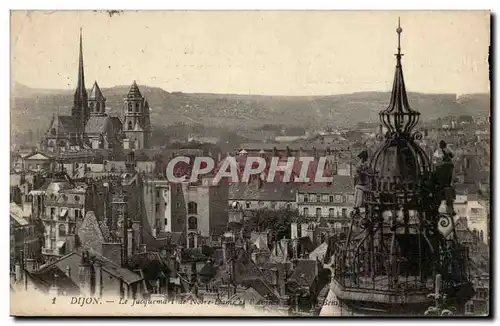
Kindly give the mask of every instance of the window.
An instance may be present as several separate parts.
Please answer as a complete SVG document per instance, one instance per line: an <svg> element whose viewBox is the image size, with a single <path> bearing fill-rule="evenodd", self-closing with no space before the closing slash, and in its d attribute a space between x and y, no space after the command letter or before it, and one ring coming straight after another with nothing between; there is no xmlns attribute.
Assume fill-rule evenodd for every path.
<svg viewBox="0 0 500 326"><path fill-rule="evenodd" d="M276 202L274 201L272 201L270 205L271 208L274 209L276 208Z"/></svg>
<svg viewBox="0 0 500 326"><path fill-rule="evenodd" d="M329 211L329 217L334 217L335 212L334 209L335 208L330 208Z"/></svg>
<svg viewBox="0 0 500 326"><path fill-rule="evenodd" d="M158 190L156 190L156 197L159 198L160 196L160 191Z"/></svg>
<svg viewBox="0 0 500 326"><path fill-rule="evenodd" d="M316 196L316 200L317 202L321 202L321 195L317 194Z"/></svg>
<svg viewBox="0 0 500 326"><path fill-rule="evenodd" d="M132 122L133 121L129 121L128 124L128 130L132 130L133 129Z"/></svg>
<svg viewBox="0 0 500 326"><path fill-rule="evenodd" d="M308 195L304 195L304 202L308 202L309 200Z"/></svg>
<svg viewBox="0 0 500 326"><path fill-rule="evenodd" d="M135 105L135 112L139 112L140 110L140 105L141 104L137 103Z"/></svg>
<svg viewBox="0 0 500 326"><path fill-rule="evenodd" d="M347 217L347 209L346 208L342 208L342 217Z"/></svg>
<svg viewBox="0 0 500 326"><path fill-rule="evenodd" d="M251 202L246 202L246 204L245 204L247 209L250 209L251 205Z"/></svg>
<svg viewBox="0 0 500 326"><path fill-rule="evenodd" d="M321 208L316 208L316 216L317 218L321 217Z"/></svg>
<svg viewBox="0 0 500 326"><path fill-rule="evenodd" d="M75 209L75 219L79 219L82 218L81 211L79 209Z"/></svg>
<svg viewBox="0 0 500 326"><path fill-rule="evenodd" d="M188 205L188 214L197 214L197 203L193 202L189 202Z"/></svg>
<svg viewBox="0 0 500 326"><path fill-rule="evenodd" d="M56 135L56 130L57 129L53 128L51 130L51 135Z"/></svg>
<svg viewBox="0 0 500 326"><path fill-rule="evenodd" d="M131 112L133 111L132 103L128 103L128 111Z"/></svg>
<svg viewBox="0 0 500 326"><path fill-rule="evenodd" d="M58 228L59 232L59 236L65 236L66 234L66 226L64 224L60 224Z"/></svg>
<svg viewBox="0 0 500 326"><path fill-rule="evenodd" d="M167 226L168 224L168 220L166 217L164 220L164 225Z"/></svg>
<svg viewBox="0 0 500 326"><path fill-rule="evenodd" d="M345 203L346 201L346 196L342 196L342 202Z"/></svg>
<svg viewBox="0 0 500 326"><path fill-rule="evenodd" d="M77 203L80 199L81 198L77 195L74 196L75 201L77 201Z"/></svg>
<svg viewBox="0 0 500 326"><path fill-rule="evenodd" d="M155 206L155 212L159 212L159 203L156 203Z"/></svg>
<svg viewBox="0 0 500 326"><path fill-rule="evenodd" d="M192 230L196 230L197 228L197 218L193 216L191 216L190 218L189 216L188 223L188 229Z"/></svg>
<svg viewBox="0 0 500 326"><path fill-rule="evenodd" d="M192 233L190 233L188 237L188 248L194 248L195 246L195 235Z"/></svg>
<svg viewBox="0 0 500 326"><path fill-rule="evenodd" d="M98 101L96 104L96 112L99 112L100 110L100 104Z"/></svg>
<svg viewBox="0 0 500 326"><path fill-rule="evenodd" d="M307 207L303 208L303 214L304 216L308 216L309 215L309 211Z"/></svg>
<svg viewBox="0 0 500 326"><path fill-rule="evenodd" d="M329 201L331 204L334 200L334 196L329 196Z"/></svg>

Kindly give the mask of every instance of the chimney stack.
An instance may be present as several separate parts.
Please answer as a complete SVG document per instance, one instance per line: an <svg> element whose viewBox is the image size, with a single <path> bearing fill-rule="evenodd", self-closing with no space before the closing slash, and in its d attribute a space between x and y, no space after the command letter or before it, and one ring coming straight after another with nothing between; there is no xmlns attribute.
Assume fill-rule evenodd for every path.
<svg viewBox="0 0 500 326"><path fill-rule="evenodd" d="M19 262L15 264L15 281L19 283L22 281L23 276L23 272L21 266L21 265Z"/></svg>
<svg viewBox="0 0 500 326"><path fill-rule="evenodd" d="M102 283L103 285L102 278L102 265L100 262L96 262L94 265L95 285L95 290L94 295L100 298L101 296L102 298L102 292L103 288Z"/></svg>
<svg viewBox="0 0 500 326"><path fill-rule="evenodd" d="M126 256L128 261L130 257L135 253L133 251L134 247L133 231L130 227L127 231L127 254Z"/></svg>
<svg viewBox="0 0 500 326"><path fill-rule="evenodd" d="M82 254L81 262L79 268L79 283L80 291L81 295L86 296L90 296L91 294L91 263L89 257L89 252L85 250Z"/></svg>

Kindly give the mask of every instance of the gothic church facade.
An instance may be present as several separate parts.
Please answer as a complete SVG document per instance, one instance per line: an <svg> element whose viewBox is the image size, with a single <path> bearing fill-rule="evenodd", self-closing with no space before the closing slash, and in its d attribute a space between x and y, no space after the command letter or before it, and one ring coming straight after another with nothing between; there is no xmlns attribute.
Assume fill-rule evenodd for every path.
<svg viewBox="0 0 500 326"><path fill-rule="evenodd" d="M71 115L54 115L47 131L42 141L42 148L50 152L58 153L65 152L76 152L86 149L145 149L150 148L151 129L149 105L147 101L142 95L135 81L133 83L124 101L124 121L117 117L111 116L106 113L106 99L96 81L88 94L85 85L83 57L82 36L80 32L80 43L77 85L72 106Z"/></svg>

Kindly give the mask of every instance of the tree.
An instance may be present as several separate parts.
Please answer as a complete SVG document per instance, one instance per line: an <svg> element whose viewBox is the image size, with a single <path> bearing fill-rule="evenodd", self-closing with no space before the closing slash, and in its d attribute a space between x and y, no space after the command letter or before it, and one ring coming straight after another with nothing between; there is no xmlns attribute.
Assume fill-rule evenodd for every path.
<svg viewBox="0 0 500 326"><path fill-rule="evenodd" d="M249 220L249 221L253 228L260 232L267 230L271 230L271 241L275 241L286 237L290 238L290 224L298 219L299 215L297 210L282 209L278 210L272 210L265 208L264 209L260 209L255 212L254 217Z"/></svg>

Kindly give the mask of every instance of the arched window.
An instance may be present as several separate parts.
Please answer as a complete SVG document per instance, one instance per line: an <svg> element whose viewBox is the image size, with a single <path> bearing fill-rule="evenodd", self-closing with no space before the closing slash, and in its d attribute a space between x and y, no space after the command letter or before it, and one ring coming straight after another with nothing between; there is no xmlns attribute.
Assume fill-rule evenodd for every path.
<svg viewBox="0 0 500 326"><path fill-rule="evenodd" d="M191 216L190 218L189 216L188 223L188 229L192 230L196 230L197 228L197 218L193 216Z"/></svg>
<svg viewBox="0 0 500 326"><path fill-rule="evenodd" d="M188 205L188 214L197 214L197 204L194 202L189 202Z"/></svg>
<svg viewBox="0 0 500 326"><path fill-rule="evenodd" d="M96 104L96 110L94 111L99 112L100 110L100 104L98 101Z"/></svg>
<svg viewBox="0 0 500 326"><path fill-rule="evenodd" d="M129 121L128 124L128 129L131 130L133 129L132 122L133 121Z"/></svg>
<svg viewBox="0 0 500 326"><path fill-rule="evenodd" d="M135 111L136 113L140 111L140 104L137 102L135 105Z"/></svg>
<svg viewBox="0 0 500 326"><path fill-rule="evenodd" d="M60 224L58 228L59 230L59 236L65 236L66 234L66 225L62 224Z"/></svg>
<svg viewBox="0 0 500 326"><path fill-rule="evenodd" d="M306 208L303 208L303 215L307 217L309 214L309 212L308 207L304 207Z"/></svg>
<svg viewBox="0 0 500 326"><path fill-rule="evenodd" d="M128 103L128 110L129 112L133 112L133 108L132 103Z"/></svg>
<svg viewBox="0 0 500 326"><path fill-rule="evenodd" d="M92 112L94 108L94 104L92 101L90 104L89 102L89 107Z"/></svg>
<svg viewBox="0 0 500 326"><path fill-rule="evenodd" d="M329 211L329 217L334 217L335 215L335 213L334 208L330 208Z"/></svg>

